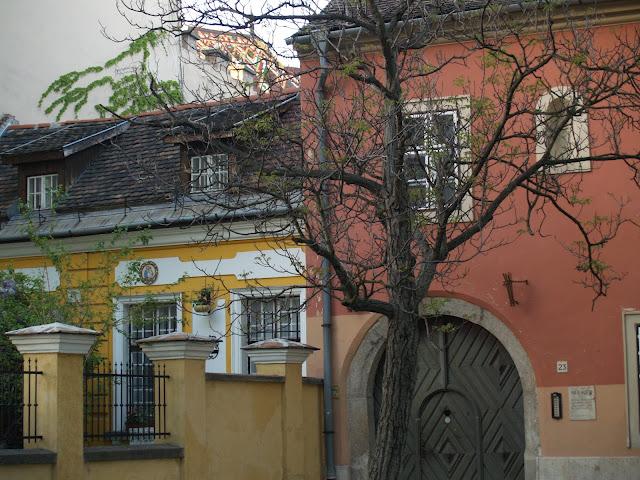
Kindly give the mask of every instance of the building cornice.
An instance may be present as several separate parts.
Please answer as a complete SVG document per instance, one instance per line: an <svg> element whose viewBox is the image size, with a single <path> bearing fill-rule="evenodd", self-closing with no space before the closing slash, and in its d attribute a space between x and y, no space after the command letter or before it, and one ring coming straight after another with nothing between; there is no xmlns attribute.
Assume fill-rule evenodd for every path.
<svg viewBox="0 0 640 480"><path fill-rule="evenodd" d="M147 243L139 248L159 247L185 245L202 245L208 243L215 243L248 240L267 240L272 237L276 241L283 242L287 236L287 230L282 228L279 219L273 219L270 224L265 227L264 221L258 223L251 221L234 222L232 227L228 226L211 226L201 225L182 228L174 227L154 230ZM112 233L63 238L58 240L67 253L84 253L93 251L98 243L103 242L107 245L113 237ZM42 256L42 251L30 241L4 243L0 247L0 260ZM140 232L131 232L113 245L114 249L125 247ZM270 232L280 232L278 235Z"/></svg>

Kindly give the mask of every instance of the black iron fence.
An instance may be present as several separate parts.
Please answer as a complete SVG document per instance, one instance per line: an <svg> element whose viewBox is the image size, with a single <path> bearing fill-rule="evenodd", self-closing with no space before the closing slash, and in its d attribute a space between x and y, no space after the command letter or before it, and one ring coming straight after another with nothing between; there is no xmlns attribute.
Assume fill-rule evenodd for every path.
<svg viewBox="0 0 640 480"><path fill-rule="evenodd" d="M156 366L147 363L130 365L122 363L114 365L103 363L84 368L84 436L86 444L125 443L134 444L151 442L155 439L169 436L166 423L167 402L166 397L166 374L164 365Z"/></svg>
<svg viewBox="0 0 640 480"><path fill-rule="evenodd" d="M28 360L4 367L0 371L0 448L23 448L25 440L28 443L44 438L38 433L38 380L42 372L38 368L37 360L26 359Z"/></svg>

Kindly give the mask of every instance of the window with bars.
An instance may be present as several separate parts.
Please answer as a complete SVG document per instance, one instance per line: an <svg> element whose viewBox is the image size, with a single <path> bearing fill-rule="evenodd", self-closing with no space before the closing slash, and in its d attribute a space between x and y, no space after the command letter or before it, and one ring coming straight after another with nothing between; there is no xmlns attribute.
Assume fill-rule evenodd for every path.
<svg viewBox="0 0 640 480"><path fill-rule="evenodd" d="M58 174L52 174L48 175L32 176L27 177L27 204L32 210L48 209L52 208L54 196L58 186Z"/></svg>
<svg viewBox="0 0 640 480"><path fill-rule="evenodd" d="M246 298L242 302L245 329L245 345L275 338L281 338L299 342L301 338L300 317L301 304L299 296L280 296L276 297L266 297ZM249 357L247 363L247 373L253 373L254 369Z"/></svg>
<svg viewBox="0 0 640 480"><path fill-rule="evenodd" d="M131 373L138 376L132 376L128 388L127 397L131 408L146 412L153 412L154 398L154 387L153 382L145 381L145 375L150 375L153 371L151 361L142 351L135 341L154 336L171 333L177 331L177 308L175 303L157 303L159 304L130 305L126 307L129 343L128 348ZM145 420L153 426L152 417Z"/></svg>
<svg viewBox="0 0 640 480"><path fill-rule="evenodd" d="M458 115L455 110L411 114L404 118L404 126L408 139L405 154L406 176L414 194L415 206L426 209L433 209L439 196L441 196L443 204L447 205L453 198L458 184L460 144L458 137Z"/></svg>
<svg viewBox="0 0 640 480"><path fill-rule="evenodd" d="M212 155L204 155L191 157L191 192L202 192L219 190L224 188L228 182L228 155L224 154L216 154Z"/></svg>

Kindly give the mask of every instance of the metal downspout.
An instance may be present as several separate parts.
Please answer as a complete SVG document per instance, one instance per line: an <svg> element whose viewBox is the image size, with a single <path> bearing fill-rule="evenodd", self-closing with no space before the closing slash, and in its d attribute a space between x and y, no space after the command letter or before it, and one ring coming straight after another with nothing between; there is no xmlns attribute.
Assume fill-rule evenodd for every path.
<svg viewBox="0 0 640 480"><path fill-rule="evenodd" d="M334 429L332 388L333 384L332 373L332 320L330 282L331 277L329 261L322 257L322 295L323 317L322 321L323 339L323 367L324 373L323 384L324 430L326 458L326 480L336 479L336 475L334 451ZM324 89L329 70L327 58L327 45L326 32L320 32L320 37L315 45L319 55L321 73L315 91L315 100L319 110L318 121L318 158L320 166L326 162L325 150L326 146L326 130L324 126L324 114L325 94ZM326 208L329 203L327 193L323 190L321 197L321 208Z"/></svg>

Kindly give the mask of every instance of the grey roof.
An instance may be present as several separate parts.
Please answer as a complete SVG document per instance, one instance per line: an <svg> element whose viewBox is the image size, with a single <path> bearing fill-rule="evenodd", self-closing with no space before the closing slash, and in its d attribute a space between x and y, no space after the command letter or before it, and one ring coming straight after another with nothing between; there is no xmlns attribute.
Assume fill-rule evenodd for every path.
<svg viewBox="0 0 640 480"><path fill-rule="evenodd" d="M25 127L20 126L9 129L0 139L0 158L12 156L43 152L62 151L64 147L86 138L110 130L123 121L108 120L110 121L96 120L97 121L59 124L48 124Z"/></svg>
<svg viewBox="0 0 640 480"><path fill-rule="evenodd" d="M55 229L51 227L52 218L45 211L38 214L43 223L42 228L52 230L63 236L82 228L87 231L95 228L150 224L161 227L165 218L183 222L195 221L184 210L181 164L181 147L179 143L166 141L167 136L195 133L189 126L190 121L203 122L210 131L227 131L240 122L274 107L286 112L285 105L298 109L297 95L291 94L273 100L256 102L238 101L208 106L200 106L180 109L172 114L147 114L127 122L115 121L78 122L74 124L39 126L32 128L10 127L0 139L0 218L14 216L0 231L0 239L17 238L25 227L15 208L13 214L7 214L18 200L18 181L17 168L1 162L19 152L24 155L63 149L70 144L86 142L91 135L100 135L95 157L67 189L57 208ZM117 134L110 137L102 133L114 126ZM128 128L121 128L124 122ZM73 212L78 215L66 215Z"/></svg>
<svg viewBox="0 0 640 480"><path fill-rule="evenodd" d="M277 203L270 197L261 198L255 197L249 198L243 197L243 205L232 210L223 206L216 207L196 199L183 199L179 202L147 205L123 208L84 212L52 213L34 213L31 219L20 216L12 217L0 231L0 243L7 243L28 240L29 237L26 232L30 225L37 225L37 234L43 236L60 237L80 236L112 232L117 228L126 228L131 231L147 228L208 224L219 221L254 219L287 213L289 207L281 203ZM229 204L236 204L235 199L230 199Z"/></svg>

